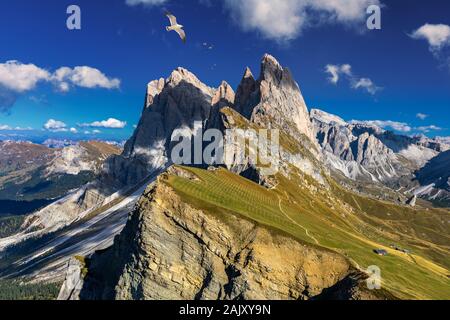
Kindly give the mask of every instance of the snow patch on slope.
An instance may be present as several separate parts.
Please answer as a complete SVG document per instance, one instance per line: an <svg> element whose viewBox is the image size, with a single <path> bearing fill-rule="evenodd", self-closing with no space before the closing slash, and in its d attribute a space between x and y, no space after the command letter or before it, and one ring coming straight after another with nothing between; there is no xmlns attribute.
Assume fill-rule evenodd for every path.
<svg viewBox="0 0 450 320"><path fill-rule="evenodd" d="M437 151L427 148L411 144L412 145L409 145L407 149L403 149L398 153L403 156L407 159L415 163L419 168L424 166L428 161L435 157L439 154Z"/></svg>
<svg viewBox="0 0 450 320"><path fill-rule="evenodd" d="M311 118L323 123L330 124L336 124L340 126L346 126L349 124L348 123L338 116L334 115L318 109L311 109L310 114Z"/></svg>
<svg viewBox="0 0 450 320"><path fill-rule="evenodd" d="M47 168L46 173L47 176L54 174L62 174L77 175L83 171L96 171L96 161L88 158L87 150L80 145L75 145L64 148L60 151L58 155L49 167Z"/></svg>

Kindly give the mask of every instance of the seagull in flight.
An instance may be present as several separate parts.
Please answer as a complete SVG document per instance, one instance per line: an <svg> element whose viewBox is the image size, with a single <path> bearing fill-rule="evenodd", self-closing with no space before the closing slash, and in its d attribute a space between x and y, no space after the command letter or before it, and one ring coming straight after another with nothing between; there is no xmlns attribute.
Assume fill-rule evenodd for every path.
<svg viewBox="0 0 450 320"><path fill-rule="evenodd" d="M175 31L180 37L185 44L186 42L186 34L184 30L183 29L184 26L179 24L178 25L177 18L169 12L166 12L166 16L167 16L170 22L171 26L166 27L166 29L168 32L173 31Z"/></svg>

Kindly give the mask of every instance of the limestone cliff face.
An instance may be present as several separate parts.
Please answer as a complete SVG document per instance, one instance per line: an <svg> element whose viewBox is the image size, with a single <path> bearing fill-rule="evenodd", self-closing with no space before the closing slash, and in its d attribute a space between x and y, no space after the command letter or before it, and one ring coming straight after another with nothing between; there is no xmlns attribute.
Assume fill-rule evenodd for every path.
<svg viewBox="0 0 450 320"><path fill-rule="evenodd" d="M282 67L278 61L270 55L266 54L263 58L261 64L261 73L257 82L248 68L246 71L237 92L235 103L236 110L256 124L268 128L278 128L289 134L300 141L300 134L303 134L315 143L315 139L312 125L305 101L298 85L293 78L289 70Z"/></svg>
<svg viewBox="0 0 450 320"><path fill-rule="evenodd" d="M274 233L265 228L247 220L231 215L225 221L217 216L192 207L181 199L170 187L164 184L164 175L155 187L149 188L142 197L136 209L132 214L126 227L110 249L95 254L88 264L88 272L81 294L81 299L308 299L320 295L325 288L331 288L352 273L352 268L346 259L338 254L305 245L289 237ZM171 169L171 174L184 175L189 178L189 174L179 169Z"/></svg>
<svg viewBox="0 0 450 320"><path fill-rule="evenodd" d="M132 137L127 141L123 154L111 160L107 165L106 172L113 180L122 182L123 185L131 185L138 182L151 172L166 165L169 161L168 156L170 152L170 142L172 134L175 129L185 128L193 131L194 121L205 123L210 117L212 105L221 101L222 90L218 94L218 101L213 101L213 97L217 97L216 90L202 83L194 74L183 68L177 68L166 80L161 79L150 82L147 89L144 109L139 123ZM223 99L229 95L229 90L223 93ZM235 93L231 93L233 98Z"/></svg>
<svg viewBox="0 0 450 320"><path fill-rule="evenodd" d="M370 181L389 182L403 176L411 174L412 169L408 169L405 164L411 162L400 154L396 154L392 149L388 147L387 136L382 129L374 126L348 123L338 117L316 109L311 110L311 116L318 141L330 165L342 172L347 176L354 179L366 179Z"/></svg>

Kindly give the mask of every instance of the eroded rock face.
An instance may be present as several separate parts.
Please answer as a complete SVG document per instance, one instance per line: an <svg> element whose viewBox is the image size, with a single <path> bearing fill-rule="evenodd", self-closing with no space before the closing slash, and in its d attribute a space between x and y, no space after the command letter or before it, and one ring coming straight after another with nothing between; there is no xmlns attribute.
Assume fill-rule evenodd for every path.
<svg viewBox="0 0 450 320"><path fill-rule="evenodd" d="M289 134L300 141L300 135L303 134L312 141L315 141L314 133L308 111L305 102L298 85L293 78L289 70L282 67L276 59L270 55L266 54L263 58L261 64L261 72L259 80L255 81L249 69L247 69L238 90L235 103L236 110L256 124L268 128L278 128Z"/></svg>
<svg viewBox="0 0 450 320"><path fill-rule="evenodd" d="M124 153L111 161L106 171L115 176L116 180L121 180L125 186L136 182L145 177L140 172L147 174L156 169L164 167L169 160L170 148L170 142L173 131L184 127L188 130L193 130L194 122L204 123L209 119L214 98L218 100L216 104L229 97L234 98L231 87L222 86L218 92L202 83L194 74L183 68L178 68L165 80L161 79L150 82L147 89L146 104L139 123L134 133L125 146ZM131 182L130 177L136 180ZM129 172L135 169L135 173Z"/></svg>
<svg viewBox="0 0 450 320"><path fill-rule="evenodd" d="M83 279L83 273L82 271L84 267L81 262L81 261L75 258L72 258L67 265L66 277L64 282L60 290L57 300L79 300L80 293L83 287L84 280Z"/></svg>
<svg viewBox="0 0 450 320"><path fill-rule="evenodd" d="M218 89L210 88L199 80L195 75L183 68L176 68L167 79L159 79L148 83L142 116L132 137L127 141L122 154L113 156L106 161L96 181L85 188L81 194L77 192L65 202L41 211L33 221L34 225L41 226L54 230L70 223L89 210L102 205L116 194L143 182L154 173L170 165L170 154L174 145L171 141L174 130L181 130L190 136L198 131L198 122L205 128L226 129L231 122L225 123L220 111L224 106L240 110L248 122L262 128L278 128L293 138L301 146L306 139L306 149L317 152L310 119L305 103L298 86L292 78L288 70L284 69L271 55L265 55L262 61L260 78L256 81L248 68L236 95L230 85L224 81ZM313 164L312 160L296 152L282 154L280 166L288 167L289 162L319 180L324 180L320 174L320 167ZM239 174L253 164L243 161L233 166L233 170ZM245 146L235 153L245 153Z"/></svg>
<svg viewBox="0 0 450 320"><path fill-rule="evenodd" d="M413 159L408 159L400 154L400 149L398 154L393 151L389 146L393 148L395 143L389 137L382 129L374 126L366 126L359 124L351 124L346 122L340 118L317 109L311 110L311 116L318 141L323 150L328 163L333 167L341 171L348 177L354 179L367 179L368 181L389 182L404 176L410 175L414 169Z"/></svg>
<svg viewBox="0 0 450 320"><path fill-rule="evenodd" d="M265 299L308 299L319 294L326 288L331 287L347 276L352 269L346 259L338 254L304 245L287 236L277 235L247 220L231 215L224 221L220 217L194 208L186 203L168 186L161 180L156 187L148 189L145 193L123 232L116 240L114 246L106 251L95 254L89 262L89 271L81 295L82 299Z"/></svg>

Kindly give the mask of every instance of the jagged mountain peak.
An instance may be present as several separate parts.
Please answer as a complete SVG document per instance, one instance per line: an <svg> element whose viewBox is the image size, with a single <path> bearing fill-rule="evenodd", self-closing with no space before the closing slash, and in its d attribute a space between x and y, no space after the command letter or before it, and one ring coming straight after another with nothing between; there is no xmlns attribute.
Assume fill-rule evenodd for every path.
<svg viewBox="0 0 450 320"><path fill-rule="evenodd" d="M166 86L174 87L179 86L181 82L184 82L192 85L201 89L208 89L209 91L213 90L213 89L207 86L202 82L199 80L195 74L184 68L180 67L177 67L166 80Z"/></svg>
<svg viewBox="0 0 450 320"><path fill-rule="evenodd" d="M241 82L238 87L236 93L234 104L236 110L249 120L250 117L254 107L257 103L258 98L257 95L257 83L249 67L247 67L242 78Z"/></svg>
<svg viewBox="0 0 450 320"><path fill-rule="evenodd" d="M244 74L243 79L252 78L254 81L254 77L252 72L250 68L248 67L246 67Z"/></svg>
<svg viewBox="0 0 450 320"><path fill-rule="evenodd" d="M218 88L215 93L215 94L212 99L212 106L220 108L227 106L231 106L234 104L235 98L235 93L233 89L226 81L222 81L221 85Z"/></svg>
<svg viewBox="0 0 450 320"><path fill-rule="evenodd" d="M262 59L261 62L261 76L266 76L269 72L270 74L277 73L281 73L284 71L283 68L276 58L269 54L265 54Z"/></svg>
<svg viewBox="0 0 450 320"><path fill-rule="evenodd" d="M310 114L312 120L314 121L314 120L327 124L332 124L334 123L340 126L347 126L348 124L347 122L340 117L329 113L319 109L311 109Z"/></svg>
<svg viewBox="0 0 450 320"><path fill-rule="evenodd" d="M272 84L276 86L287 87L300 92L300 88L294 79L289 69L284 67L280 64L276 58L269 54L265 54L262 59L261 64L261 72L259 82L266 82Z"/></svg>
<svg viewBox="0 0 450 320"><path fill-rule="evenodd" d="M294 80L289 70L283 67L273 56L267 54L262 58L261 67L261 72L259 80L255 83L255 91L250 94L247 103L243 106L236 103L239 108L248 112L252 107L251 121L267 127L275 127L283 130L299 140L301 139L300 135L303 134L312 141L315 142L311 121L305 101L298 85Z"/></svg>
<svg viewBox="0 0 450 320"><path fill-rule="evenodd" d="M159 78L161 79L150 81L147 87L146 100L146 106L144 107L148 107L153 104L155 97L161 93L164 88L165 84L165 79L163 78Z"/></svg>

